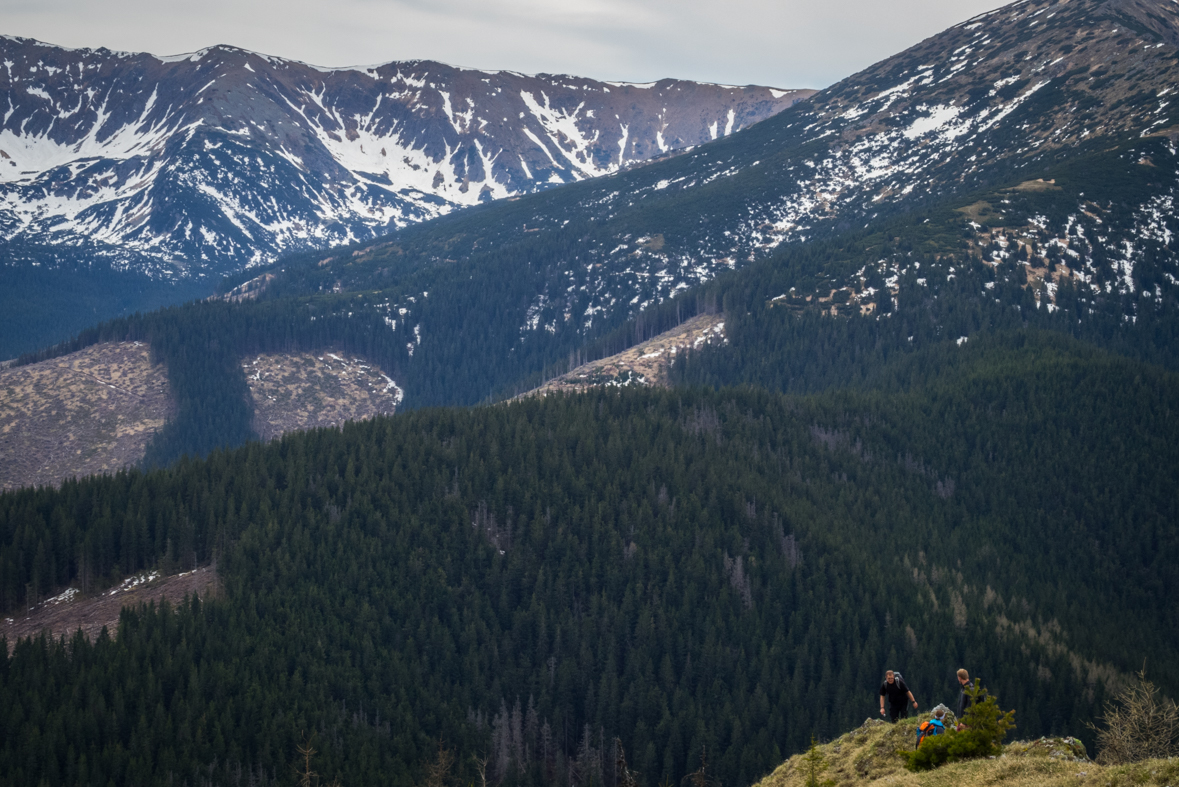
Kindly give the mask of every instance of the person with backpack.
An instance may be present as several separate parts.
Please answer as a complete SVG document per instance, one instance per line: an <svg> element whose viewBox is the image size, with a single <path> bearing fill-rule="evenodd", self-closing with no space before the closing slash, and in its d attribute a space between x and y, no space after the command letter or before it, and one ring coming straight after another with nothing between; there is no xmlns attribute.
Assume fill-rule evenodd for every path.
<svg viewBox="0 0 1179 787"><path fill-rule="evenodd" d="M887 670L885 680L880 689L880 712L883 717L885 713L885 696L889 699L890 720L895 723L899 718L908 718L908 710L906 699L912 703L914 710L919 706L901 675L893 670Z"/></svg>
<svg viewBox="0 0 1179 787"><path fill-rule="evenodd" d="M934 717L920 725L917 732L916 746L919 748L924 739L928 737L944 734L946 730L944 719L946 711L944 707L939 705L934 712Z"/></svg>

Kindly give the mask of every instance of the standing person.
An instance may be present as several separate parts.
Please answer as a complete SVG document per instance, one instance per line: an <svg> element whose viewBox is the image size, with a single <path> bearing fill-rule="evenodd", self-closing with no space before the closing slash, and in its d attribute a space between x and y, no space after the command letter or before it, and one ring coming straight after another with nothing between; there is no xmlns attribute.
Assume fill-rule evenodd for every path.
<svg viewBox="0 0 1179 787"><path fill-rule="evenodd" d="M973 701L967 690L971 685L971 681L967 670L963 668L957 671L957 678L960 685L960 694L957 709L957 720L958 718L957 730L962 731L966 727L961 721L965 713L971 706Z"/></svg>
<svg viewBox="0 0 1179 787"><path fill-rule="evenodd" d="M885 696L888 695L890 716L891 721L895 722L900 718L907 718L908 714L906 699L911 702L914 709L919 706L903 679L898 679L893 669L886 672L885 680L880 689L880 712L883 717L885 713Z"/></svg>

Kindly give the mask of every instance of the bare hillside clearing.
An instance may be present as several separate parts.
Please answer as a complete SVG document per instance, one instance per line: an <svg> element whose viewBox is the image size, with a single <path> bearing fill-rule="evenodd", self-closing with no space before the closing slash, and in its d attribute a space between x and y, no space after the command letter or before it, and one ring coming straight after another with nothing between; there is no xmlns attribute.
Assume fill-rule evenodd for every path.
<svg viewBox="0 0 1179 787"><path fill-rule="evenodd" d="M19 639L36 636L45 630L52 638L69 637L79 629L92 641L105 626L112 637L116 632L121 609L151 602L159 603L164 599L175 605L194 595L205 598L216 594L219 588L215 567L207 566L163 578L155 571L130 577L120 585L90 596L84 596L74 587L53 598L42 602L24 614L14 614L0 622L0 636L7 638L10 654Z"/></svg>

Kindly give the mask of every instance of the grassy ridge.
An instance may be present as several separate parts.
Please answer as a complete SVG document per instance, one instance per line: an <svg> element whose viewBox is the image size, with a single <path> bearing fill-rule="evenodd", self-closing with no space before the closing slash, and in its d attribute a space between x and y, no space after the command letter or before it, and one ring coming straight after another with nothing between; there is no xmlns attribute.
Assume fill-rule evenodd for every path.
<svg viewBox="0 0 1179 787"><path fill-rule="evenodd" d="M860 727L817 747L827 767L819 778L829 780L834 787L853 787L888 784L904 787L981 787L985 785L1008 785L1012 787L1072 787L1077 784L1105 787L1168 787L1179 781L1179 760L1148 760L1128 765L1102 766L1089 760L1084 746L1076 738L1054 737L1011 742L998 758L949 764L932 771L915 773L905 770L898 752L913 749L919 717L892 725L870 718ZM802 754L790 758L757 783L757 787L804 787L811 773Z"/></svg>

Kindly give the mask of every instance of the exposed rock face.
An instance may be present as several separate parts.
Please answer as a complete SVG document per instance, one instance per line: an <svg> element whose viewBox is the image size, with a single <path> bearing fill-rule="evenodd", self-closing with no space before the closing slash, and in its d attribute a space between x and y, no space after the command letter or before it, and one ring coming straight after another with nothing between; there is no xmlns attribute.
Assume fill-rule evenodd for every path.
<svg viewBox="0 0 1179 787"><path fill-rule="evenodd" d="M790 106L812 92L724 86L669 80L643 85L608 83L574 77L466 70L428 61L396 62L370 67L327 69L223 46L177 57L60 48L27 39L0 37L0 232L9 260L95 257L161 277L220 273L271 259L283 251L354 241L469 205L609 173L656 156L730 134Z"/></svg>

